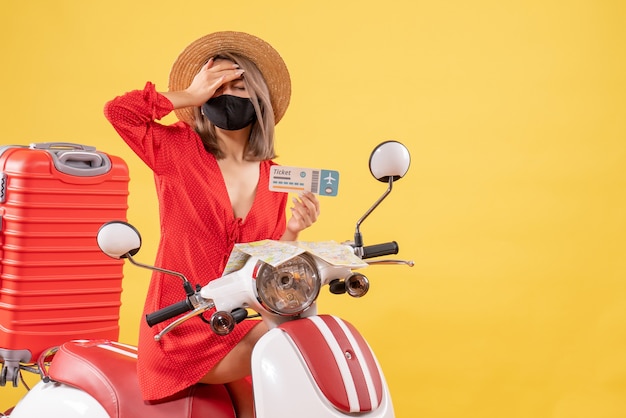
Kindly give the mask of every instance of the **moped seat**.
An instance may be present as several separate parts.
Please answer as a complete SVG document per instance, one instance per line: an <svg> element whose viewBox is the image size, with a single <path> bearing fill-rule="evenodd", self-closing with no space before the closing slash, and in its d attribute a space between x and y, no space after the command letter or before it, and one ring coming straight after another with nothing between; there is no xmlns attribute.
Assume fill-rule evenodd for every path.
<svg viewBox="0 0 626 418"><path fill-rule="evenodd" d="M48 374L52 380L78 388L88 393L98 401L112 418L131 418L139 416L154 418L199 418L209 416L213 418L235 418L233 406L227 390L224 385L209 385L199 384L191 387L170 398L155 402L144 402L139 389L136 370L137 352L135 347L106 340L69 341L60 346L49 367Z"/></svg>

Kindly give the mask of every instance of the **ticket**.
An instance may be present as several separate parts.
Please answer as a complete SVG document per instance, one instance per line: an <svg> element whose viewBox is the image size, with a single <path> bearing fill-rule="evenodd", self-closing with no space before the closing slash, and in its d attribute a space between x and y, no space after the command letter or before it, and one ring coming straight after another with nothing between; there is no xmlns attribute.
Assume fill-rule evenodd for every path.
<svg viewBox="0 0 626 418"><path fill-rule="evenodd" d="M307 191L322 196L337 196L339 181L339 171L318 169L272 165L270 173L270 177L269 190L279 192L289 192L298 193Z"/></svg>

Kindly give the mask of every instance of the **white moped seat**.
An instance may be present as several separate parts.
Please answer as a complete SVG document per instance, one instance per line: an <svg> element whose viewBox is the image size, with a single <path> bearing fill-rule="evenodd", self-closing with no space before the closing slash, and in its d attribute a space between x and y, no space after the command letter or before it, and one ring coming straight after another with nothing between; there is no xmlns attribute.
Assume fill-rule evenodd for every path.
<svg viewBox="0 0 626 418"><path fill-rule="evenodd" d="M235 418L233 406L227 390L223 385L208 385L200 384L193 386L170 398L156 402L143 402L137 380L136 365L137 352L135 347L104 340L89 340L87 341L72 341L63 344L55 355L48 372L51 379L80 389L88 393L99 402L112 418L130 418L140 416L155 418L202 418L208 416L215 418Z"/></svg>

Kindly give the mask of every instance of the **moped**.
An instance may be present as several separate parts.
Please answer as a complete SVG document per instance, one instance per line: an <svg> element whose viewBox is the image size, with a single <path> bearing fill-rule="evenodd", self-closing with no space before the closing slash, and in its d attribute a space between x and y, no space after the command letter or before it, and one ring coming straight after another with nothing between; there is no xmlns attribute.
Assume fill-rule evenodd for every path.
<svg viewBox="0 0 626 418"><path fill-rule="evenodd" d="M336 316L318 313L316 302L322 287L327 286L331 293L362 297L369 290L369 279L359 271L369 264L402 264L412 266L412 261L373 258L397 254L399 249L396 241L365 246L360 229L361 224L391 192L394 182L405 175L410 165L410 155L405 146L396 141L387 141L376 147L370 157L370 171L375 178L388 184L387 190L357 222L353 242L280 242L267 240L235 246L223 275L202 287L194 288L182 274L141 263L133 259L142 244L140 234L131 224L119 221L108 222L100 228L97 238L100 249L110 257L127 259L133 265L170 274L181 281L187 295L184 300L145 316L149 326L171 320L154 340L166 338L171 330L187 320L204 320L208 329L220 335L227 335L244 319L258 315L270 329L255 345L251 360L255 413L258 418L303 417L346 417L385 418L394 417L392 401L382 370L370 346L354 326ZM143 402L139 391L136 374L137 349L133 346L106 340L72 340L43 354L36 365L20 365L20 370L41 374L41 379L6 416L12 418L60 417L67 418L195 417L234 418L235 413L225 386L198 384L171 398L153 403Z"/></svg>

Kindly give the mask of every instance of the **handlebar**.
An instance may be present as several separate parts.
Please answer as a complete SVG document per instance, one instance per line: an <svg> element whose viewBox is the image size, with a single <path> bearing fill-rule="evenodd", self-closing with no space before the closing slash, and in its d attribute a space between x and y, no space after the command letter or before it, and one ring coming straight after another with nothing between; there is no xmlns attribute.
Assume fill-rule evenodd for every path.
<svg viewBox="0 0 626 418"><path fill-rule="evenodd" d="M398 253L399 247L396 241L366 246L362 246L362 254L361 258L364 259L383 256L388 255L393 255Z"/></svg>
<svg viewBox="0 0 626 418"><path fill-rule="evenodd" d="M179 315L190 311L194 309L194 307L188 297L187 299L165 307L159 310L152 313L146 315L146 320L147 324L151 327L166 320L173 318Z"/></svg>
<svg viewBox="0 0 626 418"><path fill-rule="evenodd" d="M145 315L146 323L151 327L167 320L194 310L196 307L192 301L191 295L184 300L165 307L157 311ZM360 247L358 253L361 259L366 259L397 254L400 248L395 240L390 242Z"/></svg>

